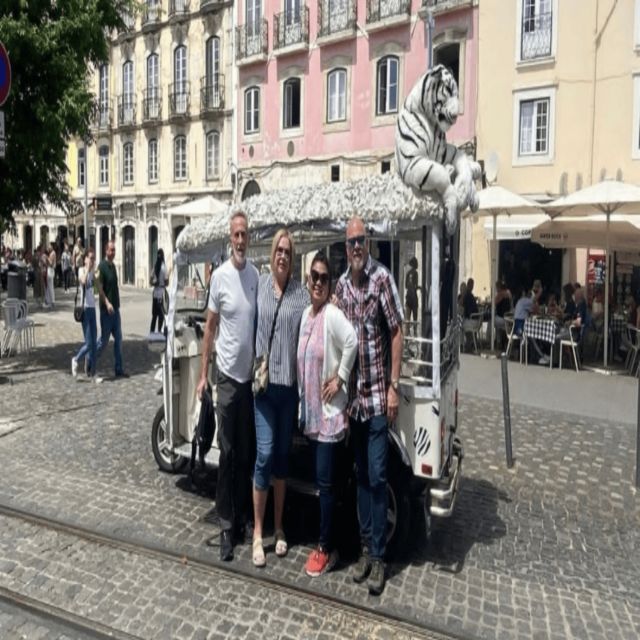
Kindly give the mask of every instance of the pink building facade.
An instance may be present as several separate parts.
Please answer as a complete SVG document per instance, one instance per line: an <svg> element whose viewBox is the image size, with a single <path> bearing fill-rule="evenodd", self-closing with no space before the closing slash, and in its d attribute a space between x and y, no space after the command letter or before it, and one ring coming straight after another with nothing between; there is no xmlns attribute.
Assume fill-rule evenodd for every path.
<svg viewBox="0 0 640 640"><path fill-rule="evenodd" d="M396 115L407 93L428 66L428 34L425 10L432 10L435 21L432 37L435 63L442 62L451 67L459 79L462 112L449 135L450 142L474 146L477 64L477 0L306 0L241 0L237 6L236 62L239 67L237 149L241 196L296 184L348 179L392 169Z"/></svg>

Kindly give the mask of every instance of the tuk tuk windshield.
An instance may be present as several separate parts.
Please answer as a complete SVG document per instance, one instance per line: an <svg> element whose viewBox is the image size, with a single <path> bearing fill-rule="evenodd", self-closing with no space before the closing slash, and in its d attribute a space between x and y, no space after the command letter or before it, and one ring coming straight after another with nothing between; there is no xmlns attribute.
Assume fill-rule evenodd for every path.
<svg viewBox="0 0 640 640"><path fill-rule="evenodd" d="M204 263L187 263L176 265L177 288L175 302L175 308L178 313L183 312L206 312L208 293L208 265Z"/></svg>

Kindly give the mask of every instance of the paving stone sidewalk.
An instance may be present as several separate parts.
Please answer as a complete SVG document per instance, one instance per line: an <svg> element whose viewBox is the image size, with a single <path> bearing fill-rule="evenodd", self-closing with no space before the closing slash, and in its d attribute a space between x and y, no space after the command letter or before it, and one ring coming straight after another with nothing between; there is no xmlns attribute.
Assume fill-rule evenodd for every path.
<svg viewBox="0 0 640 640"><path fill-rule="evenodd" d="M377 601L351 581L346 565L314 582L301 569L314 533L297 542L286 559L278 562L271 553L266 571L290 584L298 584L420 621L424 621L477 638L637 638L640 634L640 508L632 483L636 435L631 427L527 407L513 406L515 469L505 470L501 405L492 400L461 397L460 430L466 453L458 503L453 517L440 523L430 546L413 549L408 560L391 565L391 577L383 596ZM0 489L0 501L113 534L169 547L199 558L215 560L215 554L202 543L216 530L202 518L212 504L207 498L185 490L184 478L159 473L150 450L150 423L159 403L152 378L156 356L148 353L143 342L131 341L125 346L133 377L96 386L74 382L68 373L68 361L79 340L76 327L52 321L39 330L39 347L21 373L19 363L9 364L14 385L0 387L2 415L14 425L0 441L0 464L4 471ZM250 547L239 548L237 564L251 571ZM7 366L0 362L0 376Z"/></svg>

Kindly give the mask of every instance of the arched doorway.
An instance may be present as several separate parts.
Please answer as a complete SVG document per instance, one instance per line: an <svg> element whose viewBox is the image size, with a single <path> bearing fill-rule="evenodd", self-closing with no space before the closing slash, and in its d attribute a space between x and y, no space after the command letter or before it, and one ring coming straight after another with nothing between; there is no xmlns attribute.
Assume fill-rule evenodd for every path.
<svg viewBox="0 0 640 640"><path fill-rule="evenodd" d="M241 199L244 200L252 196L261 194L261 190L258 184L255 180L250 180L245 186L243 190Z"/></svg>
<svg viewBox="0 0 640 640"><path fill-rule="evenodd" d="M33 253L33 228L29 225L24 225L24 234L23 245L25 252Z"/></svg>
<svg viewBox="0 0 640 640"><path fill-rule="evenodd" d="M49 245L49 227L46 225L42 225L40 228L40 237L39 244L43 246L44 247L48 247Z"/></svg>
<svg viewBox="0 0 640 640"><path fill-rule="evenodd" d="M149 267L149 275L152 272L154 267L158 249L158 230L157 226L153 225L148 228L148 245Z"/></svg>
<svg viewBox="0 0 640 640"><path fill-rule="evenodd" d="M123 228L123 247L124 267L123 284L135 284L135 230L133 226L128 225Z"/></svg>

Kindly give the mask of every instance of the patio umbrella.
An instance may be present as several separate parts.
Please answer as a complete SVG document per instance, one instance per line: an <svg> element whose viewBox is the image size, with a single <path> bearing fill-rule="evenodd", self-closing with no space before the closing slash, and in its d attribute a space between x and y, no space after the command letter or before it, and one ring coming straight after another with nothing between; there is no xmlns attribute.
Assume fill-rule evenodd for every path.
<svg viewBox="0 0 640 640"><path fill-rule="evenodd" d="M479 208L477 212L466 216L475 219L480 217L493 216L493 229L491 249L491 346L493 350L495 339L495 283L497 279L497 256L496 245L498 216L530 216L534 214L544 215L543 211L536 203L505 188L497 185L479 191Z"/></svg>
<svg viewBox="0 0 640 640"><path fill-rule="evenodd" d="M167 210L168 216L179 216L200 217L227 214L228 204L210 195L201 198L195 199L173 207Z"/></svg>
<svg viewBox="0 0 640 640"><path fill-rule="evenodd" d="M619 181L611 180L605 180L560 198L545 206L545 210L553 218L563 217L570 218L598 215L604 218L605 226L605 247L606 251L605 284L605 320L604 343L604 366L607 367L608 361L609 292L610 262L611 237L610 232L612 214L640 215L640 187Z"/></svg>

